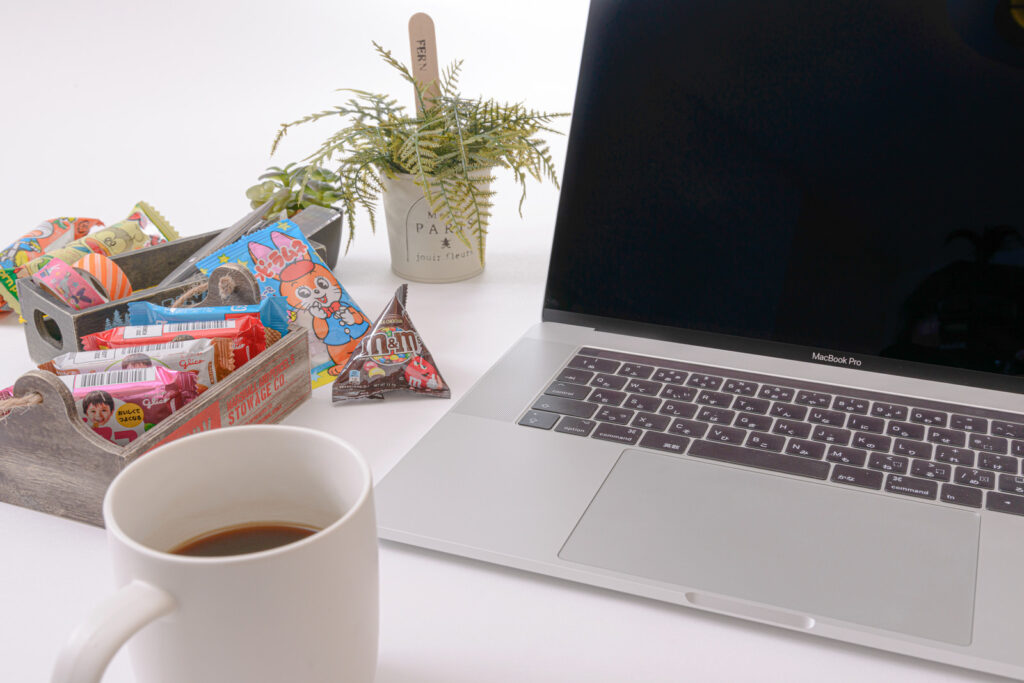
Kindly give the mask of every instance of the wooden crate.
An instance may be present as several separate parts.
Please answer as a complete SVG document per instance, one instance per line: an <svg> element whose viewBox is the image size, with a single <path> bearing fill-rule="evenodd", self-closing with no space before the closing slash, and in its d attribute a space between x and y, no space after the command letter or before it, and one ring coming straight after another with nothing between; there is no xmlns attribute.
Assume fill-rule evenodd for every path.
<svg viewBox="0 0 1024 683"><path fill-rule="evenodd" d="M56 375L38 370L29 371L18 379L13 387L16 398L36 392L43 398L40 404L15 409L0 420L0 501L96 525L102 526L102 501L107 488L117 474L146 451L186 435L221 427L278 421L311 396L309 351L306 330L293 330L249 362L127 446L118 446L98 436L80 419L71 392Z"/></svg>
<svg viewBox="0 0 1024 683"><path fill-rule="evenodd" d="M168 288L152 289L171 271L220 232L215 231L192 237L187 237L146 249L125 253L112 258L125 273L136 292L130 297L80 311L73 310L29 278L19 279L18 288L29 354L35 363L42 363L64 353L82 350L80 340L82 336L126 323L127 303L133 301L148 301L167 306L202 279L198 274L196 279ZM298 213L293 218L330 268L335 268L340 245L342 222L338 212L315 205Z"/></svg>

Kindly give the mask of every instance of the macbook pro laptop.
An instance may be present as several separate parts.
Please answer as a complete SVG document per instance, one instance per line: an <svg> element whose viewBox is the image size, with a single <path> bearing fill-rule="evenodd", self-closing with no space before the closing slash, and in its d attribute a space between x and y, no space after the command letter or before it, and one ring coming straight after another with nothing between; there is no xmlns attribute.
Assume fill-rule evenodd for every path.
<svg viewBox="0 0 1024 683"><path fill-rule="evenodd" d="M592 0L587 27L541 321L521 338L381 482L377 490L380 532L384 538L841 640L1009 676L1024 677L1024 469L1024 1L1020 0L674 0Z"/></svg>

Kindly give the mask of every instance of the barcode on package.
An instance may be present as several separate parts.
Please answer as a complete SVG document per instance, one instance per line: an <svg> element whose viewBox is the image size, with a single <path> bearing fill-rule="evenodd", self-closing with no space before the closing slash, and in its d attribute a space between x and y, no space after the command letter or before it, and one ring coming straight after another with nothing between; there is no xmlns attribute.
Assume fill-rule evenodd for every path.
<svg viewBox="0 0 1024 683"><path fill-rule="evenodd" d="M236 322L233 318L228 320L206 321L200 321L180 323L170 323L162 325L165 333L170 332L172 333L201 330L236 328Z"/></svg>
<svg viewBox="0 0 1024 683"><path fill-rule="evenodd" d="M88 362L113 360L126 357L136 353L150 353L159 351L180 349L184 347L185 342L178 341L159 344L142 345L82 352L75 352L71 360L72 364L83 364Z"/></svg>
<svg viewBox="0 0 1024 683"><path fill-rule="evenodd" d="M85 388L107 385L151 381L156 380L156 368L140 368L97 373L91 373L74 376L74 387Z"/></svg>

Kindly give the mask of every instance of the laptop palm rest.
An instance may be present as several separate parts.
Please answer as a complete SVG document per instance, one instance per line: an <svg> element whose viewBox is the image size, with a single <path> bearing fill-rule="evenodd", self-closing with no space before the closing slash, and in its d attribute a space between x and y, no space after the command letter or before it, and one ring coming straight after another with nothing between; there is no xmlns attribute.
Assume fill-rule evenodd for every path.
<svg viewBox="0 0 1024 683"><path fill-rule="evenodd" d="M820 619L833 619L959 645L971 643L980 516L969 511L664 455L628 450L623 453L558 555L565 560L686 587L691 602L713 606L717 595L792 610Z"/></svg>

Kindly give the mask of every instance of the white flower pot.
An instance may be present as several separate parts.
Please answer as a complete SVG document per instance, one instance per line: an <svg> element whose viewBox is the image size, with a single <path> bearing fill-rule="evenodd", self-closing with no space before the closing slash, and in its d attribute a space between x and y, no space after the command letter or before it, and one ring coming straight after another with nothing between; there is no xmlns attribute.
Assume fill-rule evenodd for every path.
<svg viewBox="0 0 1024 683"><path fill-rule="evenodd" d="M467 279L479 274L484 270L474 237L468 234L470 247L459 238L458 229L444 223L431 210L422 188L415 184L412 175L401 174L396 178L382 177L384 189L383 200L392 260L392 270L402 278L420 282L443 283Z"/></svg>

